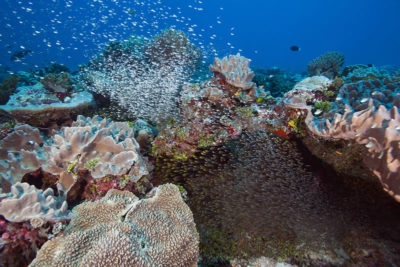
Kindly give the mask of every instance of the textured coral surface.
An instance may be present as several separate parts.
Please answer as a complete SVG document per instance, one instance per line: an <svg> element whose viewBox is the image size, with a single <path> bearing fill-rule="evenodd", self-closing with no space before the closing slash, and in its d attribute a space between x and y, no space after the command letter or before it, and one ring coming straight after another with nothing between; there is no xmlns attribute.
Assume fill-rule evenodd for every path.
<svg viewBox="0 0 400 267"><path fill-rule="evenodd" d="M64 234L49 241L42 247L37 256L30 266L151 266L197 266L198 250L198 236L190 209L183 201L178 188L170 183L161 186L149 193L148 198L140 200L128 191L110 190L104 198L95 202L86 202L73 209L73 219Z"/></svg>

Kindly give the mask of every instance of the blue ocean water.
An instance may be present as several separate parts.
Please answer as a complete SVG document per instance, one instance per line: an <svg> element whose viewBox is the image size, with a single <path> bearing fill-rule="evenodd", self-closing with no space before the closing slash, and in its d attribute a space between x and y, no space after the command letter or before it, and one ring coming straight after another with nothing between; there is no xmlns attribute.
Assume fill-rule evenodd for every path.
<svg viewBox="0 0 400 267"><path fill-rule="evenodd" d="M135 0L128 1L118 0L66 1L53 0L45 1L34 1L24 0L18 1L2 0L0 11L0 63L14 71L26 68L42 67L52 62L65 64L74 69L79 64L84 64L93 56L110 40L123 40L132 34L143 35L150 37L170 27L185 31L193 42L200 46L210 62L214 56L223 56L239 52L253 61L254 66L270 67L274 66L295 71L303 71L310 60L328 51L338 51L346 55L346 65L356 64L400 65L400 36L398 32L400 21L398 14L400 3L395 0L378 1L370 0L357 0L353 1L337 0L322 1L306 0L267 1L257 0L245 2L238 0L215 1L199 0L182 1L174 0L143 1ZM10 57L16 52L27 49L33 51L18 62L11 61ZM299 46L301 50L295 53L289 49L293 45Z"/></svg>

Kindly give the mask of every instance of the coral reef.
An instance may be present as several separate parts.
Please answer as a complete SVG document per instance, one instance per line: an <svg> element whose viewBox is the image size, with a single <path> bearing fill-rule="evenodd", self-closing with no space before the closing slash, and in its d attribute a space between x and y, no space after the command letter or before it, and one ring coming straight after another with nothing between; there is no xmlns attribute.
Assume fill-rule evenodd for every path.
<svg viewBox="0 0 400 267"><path fill-rule="evenodd" d="M62 101L72 93L72 91L77 90L76 83L76 82L68 73L64 72L60 72L62 73L50 73L43 77L40 82L42 83L45 89L55 94L60 101Z"/></svg>
<svg viewBox="0 0 400 267"><path fill-rule="evenodd" d="M400 178L398 175L398 170L400 166L400 156L399 149L397 144L400 139L398 132L398 128L400 124L399 116L400 94L398 90L400 86L399 77L386 75L383 79L361 79L355 82L346 82L340 89L336 98L336 102L319 102L315 103L316 110L312 108L304 97L292 96L291 92L288 93L284 101L285 105L290 108L307 110L307 116L305 120L308 130L317 136L332 140L336 139L353 140L362 145L366 146L369 152L364 155L364 159L365 165L375 173L380 180L385 190L398 201L400 201Z"/></svg>
<svg viewBox="0 0 400 267"><path fill-rule="evenodd" d="M355 82L363 80L376 79L383 79L388 76L389 76L389 73L384 69L380 69L373 66L368 66L358 64L360 65L356 65L346 66L343 71L342 74L344 81L348 83Z"/></svg>
<svg viewBox="0 0 400 267"><path fill-rule="evenodd" d="M3 192L10 192L10 186L15 183L20 181L25 174L37 170L46 161L46 157L40 152L44 141L38 129L25 124L17 124L10 133L0 141L0 168L1 188Z"/></svg>
<svg viewBox="0 0 400 267"><path fill-rule="evenodd" d="M324 76L315 76L309 77L304 79L296 84L293 89L286 93L283 98L283 101L286 107L297 109L307 109L307 106L314 101L318 100L318 92L322 96L324 92L328 90L332 83L332 81Z"/></svg>
<svg viewBox="0 0 400 267"><path fill-rule="evenodd" d="M0 109L10 113L13 116L20 122L24 122L33 126L38 126L45 127L54 122L64 121L73 118L78 114L84 110L94 105L94 100L91 93L84 91L78 91L70 92L69 96L62 95L61 100L55 93L49 93L40 82L32 86L22 86L17 88L16 92L10 98L6 105L1 105Z"/></svg>
<svg viewBox="0 0 400 267"><path fill-rule="evenodd" d="M0 264L3 266L16 267L27 266L35 257L37 252L40 248L48 239L48 234L51 233L51 227L33 229L29 222L19 223L10 223L0 218L0 234L1 238L0 243L1 247L0 252Z"/></svg>
<svg viewBox="0 0 400 267"><path fill-rule="evenodd" d="M37 189L32 185L25 183L17 183L11 187L11 192L9 193L0 195L2 199L0 203L0 214L6 219L11 222L20 222L31 221L31 223L35 224L37 228L48 221L54 222L69 219L68 204L67 206L66 198L62 184L57 184L58 192L58 196L54 196L54 191L50 188L44 191ZM38 222L42 222L39 225Z"/></svg>
<svg viewBox="0 0 400 267"><path fill-rule="evenodd" d="M399 215L399 204L384 192L376 181L372 184L356 177L337 176L334 170L308 153L299 145L262 130L255 132L245 131L236 139L222 145L200 149L184 163L168 157L161 158L156 166L154 181L173 181L182 185L188 192L189 199L188 204L193 212L200 239L201 266L228 266L230 260L234 258L246 259L263 256L275 261L288 263L297 266L338 266L351 263L350 258L360 257L358 264L369 262L376 264L387 262L399 263L398 250L400 246L397 240L400 232L398 223ZM360 251L367 249L369 255L385 255L384 257L371 259Z"/></svg>
<svg viewBox="0 0 400 267"><path fill-rule="evenodd" d="M358 143L367 147L369 153L364 156L365 163L378 177L381 181L384 189L398 201L400 201L400 179L398 172L400 165L400 156L399 149L397 144L400 139L398 132L398 128L400 124L399 113L398 109L400 106L400 83L396 77L387 76L385 79L363 80L353 83L348 83L342 86L337 97L336 108L329 114L318 119L309 116L306 120L310 130L317 135L329 139L337 139L354 140Z"/></svg>
<svg viewBox="0 0 400 267"><path fill-rule="evenodd" d="M72 123L71 127L64 127L52 137L51 141L45 145L48 160L43 165L44 170L53 174L60 175L60 180L68 190L75 181L74 175L80 170L86 169L90 170L91 176L95 178L99 178L109 175L128 175L132 181L137 181L143 176L148 174L145 162L139 154L139 145L134 138L134 134L133 130L127 123L115 122L98 117L88 118L79 115L76 121Z"/></svg>
<svg viewBox="0 0 400 267"><path fill-rule="evenodd" d="M338 76L344 63L345 57L342 53L338 52L326 52L326 53L316 58L309 62L308 67L308 71L311 77L312 76L316 76L320 75L325 76L330 79L334 79L337 75Z"/></svg>
<svg viewBox="0 0 400 267"><path fill-rule="evenodd" d="M9 100L11 95L14 94L15 90L16 90L19 79L19 76L15 74L13 75L11 75L4 79L4 80L0 86L0 105L2 105L6 104Z"/></svg>
<svg viewBox="0 0 400 267"><path fill-rule="evenodd" d="M254 91L255 83L251 82L254 76L254 72L249 68L249 64L251 60L246 58L242 56L238 53L237 55L230 55L229 57L225 57L221 59L215 58L214 64L209 66L209 70L213 72L215 77L219 79L223 82L228 84L240 91L252 92Z"/></svg>
<svg viewBox="0 0 400 267"><path fill-rule="evenodd" d="M58 266L66 263L78 266L163 266L197 266L199 236L196 230L192 214L188 206L183 202L178 188L170 183L160 186L148 194L148 198L140 200L128 191L110 190L104 198L95 202L86 202L74 208L71 222L64 234L45 243L30 266Z"/></svg>
<svg viewBox="0 0 400 267"><path fill-rule="evenodd" d="M185 66L194 69L196 65L200 60L202 55L201 50L194 45L190 41L186 36L184 32L177 30L171 29L167 29L160 34L153 37L150 43L146 46L144 51L148 61L149 61L153 64L169 65L171 67L175 67L176 65Z"/></svg>
<svg viewBox="0 0 400 267"><path fill-rule="evenodd" d="M140 118L155 124L168 119L178 117L177 103L179 91L184 81L188 80L197 67L201 55L199 51L187 38L181 31L166 30L149 41L144 39L136 39L123 44L119 43L108 47L100 59L101 64L90 64L81 74L81 79L92 92L103 95L130 113L134 119Z"/></svg>
<svg viewBox="0 0 400 267"><path fill-rule="evenodd" d="M257 86L263 86L267 90L268 90L273 97L281 97L287 92L291 90L295 84L302 80L304 77L299 74L292 73L275 67L268 69L255 69L254 71L255 75L253 79Z"/></svg>

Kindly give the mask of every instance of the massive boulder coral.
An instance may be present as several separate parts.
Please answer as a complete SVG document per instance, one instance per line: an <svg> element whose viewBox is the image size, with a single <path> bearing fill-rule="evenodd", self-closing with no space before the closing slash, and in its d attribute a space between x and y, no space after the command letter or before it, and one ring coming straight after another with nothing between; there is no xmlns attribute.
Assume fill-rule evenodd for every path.
<svg viewBox="0 0 400 267"><path fill-rule="evenodd" d="M63 186L60 184L57 185L58 189L58 196L55 196L53 189L49 188L44 191L35 188L35 186L24 183L17 183L11 187L11 193L0 195L0 197L4 197L0 203L0 214L6 219L11 222L19 222L30 221L34 224L38 222L43 223L47 221L56 222L54 221L69 219L68 207L65 196Z"/></svg>
<svg viewBox="0 0 400 267"><path fill-rule="evenodd" d="M47 143L45 149L48 161L43 165L43 169L48 172L53 174L60 175L61 181L67 189L75 182L74 176L75 172L84 169L90 170L92 177L99 178L109 175L129 175L131 180L136 182L144 175L148 174L145 162L139 154L139 146L134 137L134 131L127 123L117 122L113 122L108 119L103 119L97 116L89 118L79 115L76 121L72 123L72 127L63 127L60 132L53 136L51 142Z"/></svg>
<svg viewBox="0 0 400 267"><path fill-rule="evenodd" d="M255 83L251 82L254 76L254 72L249 68L249 64L251 60L246 58L242 56L238 53L237 55L230 55L221 59L215 58L214 64L209 66L210 71L212 71L216 77L220 79L230 85L244 91L250 91L255 88Z"/></svg>
<svg viewBox="0 0 400 267"><path fill-rule="evenodd" d="M342 53L338 52L326 52L326 53L312 60L308 65L308 71L310 74L310 76L322 75L328 77L329 79L333 79L337 76L338 76L344 63L345 57Z"/></svg>
<svg viewBox="0 0 400 267"><path fill-rule="evenodd" d="M71 223L63 234L45 243L30 266L63 266L67 263L73 266L138 266L142 267L153 266L197 266L199 238L190 208L183 201L178 188L170 183L160 186L149 193L146 199L140 200L130 192L111 189L104 198L95 202L86 202L74 208Z"/></svg>
<svg viewBox="0 0 400 267"><path fill-rule="evenodd" d="M46 161L46 157L40 152L44 141L38 129L25 124L16 124L12 132L8 134L5 138L0 141L0 170L1 188L3 192L9 192L11 185L21 180L24 175L40 168L42 164Z"/></svg>

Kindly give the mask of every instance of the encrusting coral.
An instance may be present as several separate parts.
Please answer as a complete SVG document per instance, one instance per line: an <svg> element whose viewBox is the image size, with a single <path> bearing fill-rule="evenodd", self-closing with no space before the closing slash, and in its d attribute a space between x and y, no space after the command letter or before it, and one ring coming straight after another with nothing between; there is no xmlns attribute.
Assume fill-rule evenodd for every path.
<svg viewBox="0 0 400 267"><path fill-rule="evenodd" d="M139 200L136 196L129 192L112 189L100 201L83 203L73 209L73 219L64 233L45 243L30 266L32 267L41 266L137 266L143 267L152 266L197 266L199 237L195 227L193 216L189 208L184 202L178 188L171 184L166 184L154 189L148 194L146 199Z"/></svg>

